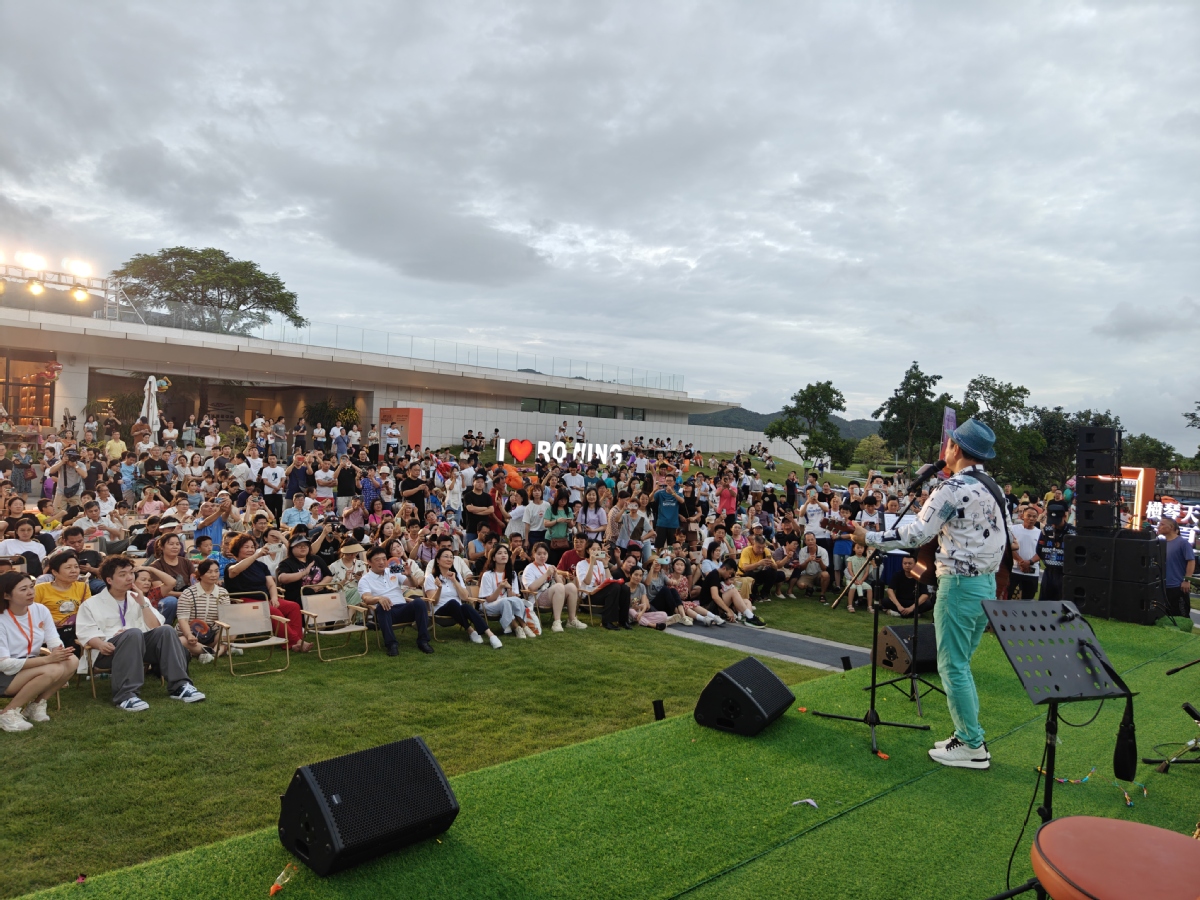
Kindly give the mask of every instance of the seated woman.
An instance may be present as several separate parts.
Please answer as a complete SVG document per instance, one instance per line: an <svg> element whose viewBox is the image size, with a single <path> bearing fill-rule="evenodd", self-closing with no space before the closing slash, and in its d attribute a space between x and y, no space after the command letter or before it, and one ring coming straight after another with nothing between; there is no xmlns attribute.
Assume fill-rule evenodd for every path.
<svg viewBox="0 0 1200 900"><path fill-rule="evenodd" d="M288 638L292 652L310 652L312 644L303 640L303 630L299 604L279 597L275 578L261 559L270 552L267 547L257 548L254 538L250 535L241 534L232 539L230 546L230 555L235 560L225 571L225 586L230 594L264 594L268 598L272 614L286 618L288 624L274 623L275 634ZM255 597L246 599L261 599Z"/></svg>
<svg viewBox="0 0 1200 900"><path fill-rule="evenodd" d="M185 555L182 537L178 533L172 532L163 535L156 540L154 546L155 557L150 564L157 570L175 578L173 584L164 588L158 607L168 624L174 623L178 599L182 592L192 583L194 572L194 565Z"/></svg>
<svg viewBox="0 0 1200 900"><path fill-rule="evenodd" d="M188 654L202 663L212 662L213 657L223 655L223 648L214 654L213 649L217 635L216 624L219 604L230 602L229 594L220 584L220 567L216 560L204 559L195 567L198 581L185 589L178 598L177 621L181 641Z"/></svg>
<svg viewBox="0 0 1200 900"><path fill-rule="evenodd" d="M300 604L303 587L331 584L332 578L328 567L318 554L320 543L314 548L306 534L302 531L290 541L288 558L279 564L275 577L279 584L283 586L285 599ZM317 542L323 541L330 528L327 524Z"/></svg>
<svg viewBox="0 0 1200 900"><path fill-rule="evenodd" d="M650 603L646 587L643 581L645 570L639 566L635 566L629 573L629 582L631 605L629 613L630 621L648 627L652 627L658 630L665 630L667 625L680 623L682 617L678 615L669 616L662 611L653 609Z"/></svg>
<svg viewBox="0 0 1200 900"><path fill-rule="evenodd" d="M351 536L346 538L339 551L339 558L330 564L331 589L341 592L348 605L360 605L361 598L357 586L358 582L367 571L367 567L363 555L366 549Z"/></svg>
<svg viewBox="0 0 1200 900"><path fill-rule="evenodd" d="M585 551L586 558L575 564L576 579L581 595L589 597L593 604L598 601L603 604L602 624L606 630L631 629L628 618L628 611L630 607L630 591L628 586L612 579L606 565L607 554L601 544L588 540Z"/></svg>
<svg viewBox="0 0 1200 900"><path fill-rule="evenodd" d="M564 603L568 611L568 627L584 630L588 626L577 619L577 611L579 595L577 586L572 582L567 582L563 574L548 562L549 548L545 542L539 541L533 546L533 561L526 566L521 574L521 582L525 590L534 594L533 600L538 608L550 608L553 616L551 631L560 634L564 628L561 619Z"/></svg>
<svg viewBox="0 0 1200 900"><path fill-rule="evenodd" d="M47 552L44 544L34 537L38 523L33 514L22 514L8 530L6 539L0 542L0 556L11 557L25 557L27 572L34 577L42 575L42 564Z"/></svg>
<svg viewBox="0 0 1200 900"><path fill-rule="evenodd" d="M439 550L434 560L431 573L426 577L424 586L426 598L433 604L433 615L449 616L468 630L469 639L475 643L482 643L485 634L493 648L500 649L503 643L488 628L484 619L471 604L468 589L455 570L453 550L446 547Z"/></svg>
<svg viewBox="0 0 1200 900"><path fill-rule="evenodd" d="M80 569L78 557L73 550L63 550L49 556L45 564L53 580L35 585L35 601L49 610L62 643L69 648L73 647L75 639L75 621L80 605L91 596L88 579L80 580Z"/></svg>
<svg viewBox="0 0 1200 900"><path fill-rule="evenodd" d="M0 729L11 732L30 730L32 723L48 722L47 701L76 671L77 661L73 652L62 644L49 609L35 601L34 581L27 575L10 571L0 576L0 695L12 698L0 713ZM49 655L40 655L43 644L50 649Z"/></svg>
<svg viewBox="0 0 1200 900"><path fill-rule="evenodd" d="M485 613L499 616L504 634L515 634L520 639L538 636L533 630L524 628L525 602L519 595L509 550L505 545L497 545L487 558L481 578L479 597Z"/></svg>

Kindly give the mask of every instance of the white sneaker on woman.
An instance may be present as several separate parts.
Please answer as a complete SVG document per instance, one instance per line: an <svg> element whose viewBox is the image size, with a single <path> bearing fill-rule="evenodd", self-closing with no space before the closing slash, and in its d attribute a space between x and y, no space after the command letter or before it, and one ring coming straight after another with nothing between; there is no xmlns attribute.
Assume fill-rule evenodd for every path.
<svg viewBox="0 0 1200 900"><path fill-rule="evenodd" d="M474 643L479 644L483 644L483 637L476 632L472 631L469 635L469 639Z"/></svg>
<svg viewBox="0 0 1200 900"><path fill-rule="evenodd" d="M496 635L492 634L489 638L491 646L495 649L499 649L503 646L500 640Z"/></svg>
<svg viewBox="0 0 1200 900"><path fill-rule="evenodd" d="M24 714L25 718L31 722L42 723L51 721L47 713L47 700L38 700L30 703L25 707Z"/></svg>
<svg viewBox="0 0 1200 900"><path fill-rule="evenodd" d="M514 622L512 629L518 639L526 639L527 635L523 626Z"/></svg>
<svg viewBox="0 0 1200 900"><path fill-rule="evenodd" d="M555 633L562 633L564 629L561 620L555 619L551 627L551 631Z"/></svg>
<svg viewBox="0 0 1200 900"><path fill-rule="evenodd" d="M32 729L33 725L22 715L20 708L10 708L0 714L0 729L10 732L18 732Z"/></svg>

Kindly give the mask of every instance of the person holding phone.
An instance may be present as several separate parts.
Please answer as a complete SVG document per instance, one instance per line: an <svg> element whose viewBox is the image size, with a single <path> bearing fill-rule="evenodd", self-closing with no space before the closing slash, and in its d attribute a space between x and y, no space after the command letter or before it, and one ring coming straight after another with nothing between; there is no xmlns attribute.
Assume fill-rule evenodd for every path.
<svg viewBox="0 0 1200 900"><path fill-rule="evenodd" d="M490 631L483 617L471 603L469 591L454 566L454 552L448 547L440 547L433 561L430 574L426 576L424 587L426 599L433 605L433 612L451 617L468 631L468 637L473 643L482 644L484 635L495 650L503 646L499 638Z"/></svg>
<svg viewBox="0 0 1200 900"><path fill-rule="evenodd" d="M625 584L611 579L606 565L606 551L602 545L594 541L588 541L585 552L585 559L575 564L576 579L581 595L591 598L593 604L599 601L603 604L602 622L605 629L612 631L621 629L632 630L629 620L631 601L630 588Z"/></svg>
<svg viewBox="0 0 1200 900"><path fill-rule="evenodd" d="M11 698L0 714L0 729L11 732L30 730L34 723L48 722L47 700L74 675L77 661L72 650L63 645L49 609L35 600L34 583L27 574L8 572L0 576L0 696ZM49 650L48 654L40 654L44 644Z"/></svg>

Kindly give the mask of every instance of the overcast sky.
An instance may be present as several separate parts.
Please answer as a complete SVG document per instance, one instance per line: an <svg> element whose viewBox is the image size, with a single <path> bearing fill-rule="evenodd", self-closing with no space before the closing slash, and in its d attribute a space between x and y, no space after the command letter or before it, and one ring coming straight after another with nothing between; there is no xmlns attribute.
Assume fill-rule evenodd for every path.
<svg viewBox="0 0 1200 900"><path fill-rule="evenodd" d="M1134 431L1149 431L1191 452L1200 438L1180 417L1199 397L1200 4L1180 3L601 3L94 3L0 3L0 251L34 250L53 260L79 256L108 271L133 254L172 245L217 246L283 276L309 318L683 373L689 392L771 412L806 382L830 379L847 395L850 416L869 416L915 358L957 396L977 373L1028 385L1037 404L1111 407Z"/></svg>

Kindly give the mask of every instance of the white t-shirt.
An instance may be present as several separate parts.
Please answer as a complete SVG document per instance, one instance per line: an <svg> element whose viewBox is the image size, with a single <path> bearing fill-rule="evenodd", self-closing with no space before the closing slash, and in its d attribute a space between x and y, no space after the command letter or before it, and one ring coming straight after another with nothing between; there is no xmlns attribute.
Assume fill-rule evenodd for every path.
<svg viewBox="0 0 1200 900"><path fill-rule="evenodd" d="M510 513L510 518L505 529L505 535L510 536L515 534L520 535L524 535L524 518L526 506L516 506Z"/></svg>
<svg viewBox="0 0 1200 900"><path fill-rule="evenodd" d="M316 486L316 493L317 497L325 499L330 499L334 497L334 489L336 485L337 475L332 469L325 471L318 469L314 474Z"/></svg>
<svg viewBox="0 0 1200 900"><path fill-rule="evenodd" d="M394 427L388 427L385 432L387 445L392 446L398 446L400 433L398 429Z"/></svg>
<svg viewBox="0 0 1200 900"><path fill-rule="evenodd" d="M468 598L468 592L464 583L457 573L452 577L431 574L426 577L424 588L427 594L437 591L439 581L443 582L442 593L434 608L435 612L451 600ZM457 581L460 593L455 593L453 585Z"/></svg>
<svg viewBox="0 0 1200 900"><path fill-rule="evenodd" d="M550 508L550 504L544 500L540 503L535 503L531 502L524 507L523 520L530 532L545 531L544 517Z"/></svg>
<svg viewBox="0 0 1200 900"><path fill-rule="evenodd" d="M20 672L27 658L37 657L42 643L51 648L62 646L52 615L46 606L36 602L31 604L25 615L15 617L8 609L0 615L0 673L11 676Z"/></svg>
<svg viewBox="0 0 1200 900"><path fill-rule="evenodd" d="M15 537L0 541L0 556L18 556L26 552L33 552L39 560L45 559L46 551L45 546L40 542L35 540L27 541L22 541Z"/></svg>
<svg viewBox="0 0 1200 900"><path fill-rule="evenodd" d="M101 499L97 496L97 502L100 509L101 518L107 518L115 509L117 502L116 498L110 494L107 499Z"/></svg>
<svg viewBox="0 0 1200 900"><path fill-rule="evenodd" d="M582 559L576 566L576 574L581 590L589 593L595 591L601 584L609 579L609 573L604 563L596 563L592 568L592 578L585 581L590 562Z"/></svg>
<svg viewBox="0 0 1200 900"><path fill-rule="evenodd" d="M821 566L815 562L810 562L802 570L802 574L813 575L818 575L822 570ZM822 547L816 547L816 554L821 563L828 569L829 561L829 557L827 551ZM803 546L798 550L798 557L802 564L811 554L807 547Z"/></svg>
<svg viewBox="0 0 1200 900"><path fill-rule="evenodd" d="M503 574L495 572L494 570L490 570L483 573L480 580L480 598L488 598L496 591L498 581L503 578ZM516 585L510 585L509 588L496 598L517 596L518 589Z"/></svg>
<svg viewBox="0 0 1200 900"><path fill-rule="evenodd" d="M1037 543L1040 538L1041 532L1040 528L1027 529L1022 523L1011 529L1011 536L1018 544L1018 554L1024 559L1030 559L1036 555ZM1038 576L1041 570L1040 562L1033 565L1030 572L1026 573L1020 570L1014 560L1013 572L1017 574L1026 574Z"/></svg>
<svg viewBox="0 0 1200 900"><path fill-rule="evenodd" d="M282 493L285 487L285 482L284 480L286 472L285 468L277 465L273 467L269 466L264 467L261 472L264 484L264 494L271 495L278 493Z"/></svg>
<svg viewBox="0 0 1200 900"><path fill-rule="evenodd" d="M818 538L826 538L830 536L829 531L821 526L821 520L830 516L827 505L816 503L811 503L804 509L805 523L805 533L811 533Z"/></svg>
<svg viewBox="0 0 1200 900"><path fill-rule="evenodd" d="M564 484L570 488L570 502L573 503L582 499L581 491L585 488L586 482L584 476L577 474L571 474L569 473L562 478Z"/></svg>
<svg viewBox="0 0 1200 900"><path fill-rule="evenodd" d="M532 589L531 585L548 573L553 573L556 569L548 564L539 566L536 562L527 565L522 572L520 577L522 586L528 589ZM553 578L551 578L542 584L539 590L539 594L555 584Z"/></svg>

